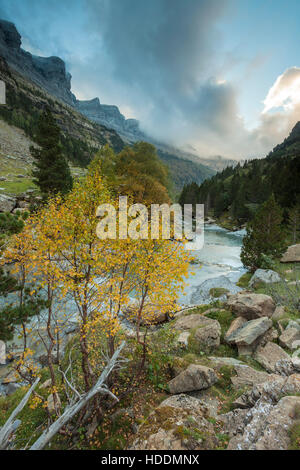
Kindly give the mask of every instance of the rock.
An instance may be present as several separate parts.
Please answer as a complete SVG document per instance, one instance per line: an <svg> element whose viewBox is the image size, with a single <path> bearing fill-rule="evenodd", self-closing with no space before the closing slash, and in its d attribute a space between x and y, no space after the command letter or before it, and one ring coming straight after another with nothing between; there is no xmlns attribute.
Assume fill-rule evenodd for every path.
<svg viewBox="0 0 300 470"><path fill-rule="evenodd" d="M0 212L11 212L15 207L16 203L16 199L5 195L0 195Z"/></svg>
<svg viewBox="0 0 300 470"><path fill-rule="evenodd" d="M261 337L266 331L270 329L272 325L272 321L266 317L254 319L243 324L240 328L235 330L231 335L227 337L227 342L230 344L234 344L238 347L239 355L247 355L252 354L255 348L256 344L255 344L259 337Z"/></svg>
<svg viewBox="0 0 300 470"><path fill-rule="evenodd" d="M186 315L180 316L176 321L174 327L177 330L190 330L199 327L204 324L206 317L205 317L201 314L188 314Z"/></svg>
<svg viewBox="0 0 300 470"><path fill-rule="evenodd" d="M168 320L168 312L162 312L161 307L153 304L149 304L144 306L143 313L143 320L141 321L141 325L148 325L162 323ZM123 313L126 319L130 321L135 322L137 318L138 306L137 302L133 302L132 304L127 306L123 309Z"/></svg>
<svg viewBox="0 0 300 470"><path fill-rule="evenodd" d="M241 328L247 321L247 320L242 317L238 317L234 319L224 337L225 342L227 342L228 338L237 330Z"/></svg>
<svg viewBox="0 0 300 470"><path fill-rule="evenodd" d="M252 386L256 384L265 382L268 378L267 372L259 371L252 368L247 365L236 365L234 368L238 376L232 376L231 379L233 386L237 390L246 386Z"/></svg>
<svg viewBox="0 0 300 470"><path fill-rule="evenodd" d="M18 381L18 377L16 372L14 371L10 371L2 380L3 385L4 384L15 383Z"/></svg>
<svg viewBox="0 0 300 470"><path fill-rule="evenodd" d="M190 303L194 305L198 304L202 304L209 303L215 299L211 296L212 289L218 289L220 293L220 289L225 289L224 293L218 298L221 299L226 300L226 296L228 292L234 294L240 292L242 289L232 282L228 277L224 276L219 276L219 277L208 279L195 288L191 296Z"/></svg>
<svg viewBox="0 0 300 470"><path fill-rule="evenodd" d="M240 419L239 424L239 434L233 437L230 441L228 446L228 450L288 450L290 443L290 438L289 431L291 427L295 422L297 418L296 410L300 407L300 397L294 396L287 396L280 399L280 401L274 406L270 403L263 401L259 401L254 408L247 412L239 415Z"/></svg>
<svg viewBox="0 0 300 470"><path fill-rule="evenodd" d="M187 395L181 394L166 399L151 413L147 419L137 430L137 438L134 442L130 450L153 450L157 451L166 450L175 450L179 451L190 450L207 450L215 448L218 444L218 440L215 436L213 425L207 420L208 410L198 399Z"/></svg>
<svg viewBox="0 0 300 470"><path fill-rule="evenodd" d="M210 351L220 346L221 327L220 326L219 321L204 317L206 321L195 331L194 335L194 339L199 345L200 350Z"/></svg>
<svg viewBox="0 0 300 470"><path fill-rule="evenodd" d="M281 347L274 343L268 342L265 346L257 349L254 355L255 360L261 364L268 372L275 372L275 368L276 362L282 359L289 359L290 357Z"/></svg>
<svg viewBox="0 0 300 470"><path fill-rule="evenodd" d="M300 244L296 244L288 247L287 251L285 252L280 261L283 263L296 262L300 262Z"/></svg>
<svg viewBox="0 0 300 470"><path fill-rule="evenodd" d="M283 359L278 361L275 365L275 372L280 375L285 376L289 376L293 374L298 373L300 372L300 358L295 357L295 358L291 357L290 359Z"/></svg>
<svg viewBox="0 0 300 470"><path fill-rule="evenodd" d="M280 345L289 349L297 349L297 341L300 341L300 330L296 328L293 327L289 327L291 328L288 328L283 332L279 338ZM294 342L295 344L296 342L295 347L294 346Z"/></svg>
<svg viewBox="0 0 300 470"><path fill-rule="evenodd" d="M21 386L20 384L16 383L10 383L5 386L5 390L6 396L9 396L15 393Z"/></svg>
<svg viewBox="0 0 300 470"><path fill-rule="evenodd" d="M237 365L244 364L243 362L237 359L230 357L219 357L209 356L208 359L214 363L215 363L217 367L225 365L233 366Z"/></svg>
<svg viewBox="0 0 300 470"><path fill-rule="evenodd" d="M180 347L187 348L188 346L188 340L190 336L190 332L186 331L184 331L180 333L177 339L177 342Z"/></svg>
<svg viewBox="0 0 300 470"><path fill-rule="evenodd" d="M286 325L286 329L292 328L297 330L300 331L300 319L296 319L298 320L290 320L287 326Z"/></svg>
<svg viewBox="0 0 300 470"><path fill-rule="evenodd" d="M300 348L298 349L297 350L293 352L292 356L293 358L297 358L300 357Z"/></svg>
<svg viewBox="0 0 300 470"><path fill-rule="evenodd" d="M49 361L48 359L48 355L47 354L43 354L39 356L38 355L37 361L43 366L47 366ZM58 360L57 355L54 351L51 355L53 365L54 364L58 364Z"/></svg>
<svg viewBox="0 0 300 470"><path fill-rule="evenodd" d="M249 287L253 288L257 286L262 283L265 284L281 282L281 278L278 273L272 270L258 269L257 269L251 278L249 282Z"/></svg>
<svg viewBox="0 0 300 470"><path fill-rule="evenodd" d="M0 365L5 365L6 363L6 345L4 341L0 340Z"/></svg>
<svg viewBox="0 0 300 470"><path fill-rule="evenodd" d="M277 306L275 309L275 310L271 317L273 319L271 320L277 321L285 317L286 315L284 306Z"/></svg>
<svg viewBox="0 0 300 470"><path fill-rule="evenodd" d="M262 294L258 294L241 292L241 293L234 295L229 296L227 303L233 312L238 316L240 316L249 320L266 316L271 317L275 309L275 304L272 297Z"/></svg>
<svg viewBox="0 0 300 470"><path fill-rule="evenodd" d="M183 371L169 382L168 386L171 393L175 394L179 393L206 389L210 387L218 381L218 379L213 369L203 366L199 365L191 364L187 369Z"/></svg>
<svg viewBox="0 0 300 470"><path fill-rule="evenodd" d="M221 328L219 322L216 320L211 319L201 314L188 314L190 315L185 315L178 318L175 323L174 328L178 330L188 331L193 330L194 337L195 341L199 344L199 350L210 350L220 345Z"/></svg>
<svg viewBox="0 0 300 470"><path fill-rule="evenodd" d="M56 413L56 409L58 411L61 407L61 401L59 396L56 392L55 394L56 400L56 405L54 402L54 394L50 394L47 399L47 408L49 413L52 414Z"/></svg>

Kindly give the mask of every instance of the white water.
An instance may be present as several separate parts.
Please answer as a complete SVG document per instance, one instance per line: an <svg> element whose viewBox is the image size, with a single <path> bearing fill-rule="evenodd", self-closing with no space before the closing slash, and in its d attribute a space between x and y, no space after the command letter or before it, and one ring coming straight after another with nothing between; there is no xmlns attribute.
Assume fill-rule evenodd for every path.
<svg viewBox="0 0 300 470"><path fill-rule="evenodd" d="M242 242L244 231L230 232L216 225L206 225L204 233L204 245L202 250L192 252L192 255L198 260L200 264L194 264L190 266L190 274L187 279L188 285L185 290L184 294L180 296L179 303L183 305L188 305L192 304L191 295L202 283L208 280L213 280L210 287L223 287L224 281L224 276L233 283L236 283L240 277L245 271L241 262L240 257ZM196 275L191 275L192 271Z"/></svg>

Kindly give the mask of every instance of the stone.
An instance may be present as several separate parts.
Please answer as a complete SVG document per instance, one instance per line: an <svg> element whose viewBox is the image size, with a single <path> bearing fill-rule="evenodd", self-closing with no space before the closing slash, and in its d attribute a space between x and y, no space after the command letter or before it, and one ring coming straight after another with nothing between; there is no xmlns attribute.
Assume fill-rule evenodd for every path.
<svg viewBox="0 0 300 470"><path fill-rule="evenodd" d="M275 309L275 304L273 300L270 296L264 294L260 294L250 293L241 292L241 293L234 295L229 296L227 304L234 313L238 316L240 316L248 320L251 320L262 317L271 317Z"/></svg>
<svg viewBox="0 0 300 470"><path fill-rule="evenodd" d="M210 351L220 346L221 328L219 321L204 317L206 321L195 331L194 335L194 339L199 345L200 350Z"/></svg>
<svg viewBox="0 0 300 470"><path fill-rule="evenodd" d="M239 416L242 417L239 428L239 433L231 439L228 446L227 450L288 450L290 445L290 436L289 431L291 427L297 420L297 415L296 411L300 405L300 397L294 396L287 396L282 398L275 406L271 403L260 401L250 411Z"/></svg>
<svg viewBox="0 0 300 470"><path fill-rule="evenodd" d="M0 365L5 365L6 363L6 345L4 341L0 340Z"/></svg>
<svg viewBox="0 0 300 470"><path fill-rule="evenodd" d="M271 320L277 321L285 317L286 315L284 306L277 306L271 317L273 319Z"/></svg>
<svg viewBox="0 0 300 470"><path fill-rule="evenodd" d="M275 372L275 366L277 362L282 359L289 359L290 357L281 347L274 343L268 342L265 346L257 349L254 355L254 359L258 362L269 372Z"/></svg>
<svg viewBox="0 0 300 470"><path fill-rule="evenodd" d="M300 262L300 244L296 244L288 247L287 250L282 257L280 261L283 263L298 262Z"/></svg>
<svg viewBox="0 0 300 470"><path fill-rule="evenodd" d="M276 272L272 270L261 269L257 269L251 278L249 282L249 287L255 288L257 286L262 283L264 284L275 283L282 281L280 275Z"/></svg>
<svg viewBox="0 0 300 470"><path fill-rule="evenodd" d="M143 313L143 318L141 321L141 325L150 325L162 323L168 320L168 312L160 311L161 307L152 304L148 304L144 306ZM138 306L137 302L132 302L132 304L125 307L123 311L124 316L130 321L135 322L137 318Z"/></svg>
<svg viewBox="0 0 300 470"><path fill-rule="evenodd" d="M227 340L234 332L242 327L247 321L247 320L242 317L238 317L234 319L224 337L225 342L229 342Z"/></svg>
<svg viewBox="0 0 300 470"><path fill-rule="evenodd" d="M209 412L208 408L204 405L196 398L184 394L180 394L166 399L152 412L144 423L139 426L136 439L129 450L153 450L157 451L166 450L172 451L201 450L207 450L214 449L218 444L218 439L216 438L213 425L207 419Z"/></svg>
<svg viewBox="0 0 300 470"><path fill-rule="evenodd" d="M1 194L0 197L0 212L11 212L15 207L16 203L16 199L12 197L11 197Z"/></svg>
<svg viewBox="0 0 300 470"><path fill-rule="evenodd" d="M47 399L47 408L49 413L51 414L55 414L56 412L56 411L60 410L61 406L61 401L59 396L56 392L55 396L56 398L56 405L54 402L54 394L50 394Z"/></svg>
<svg viewBox="0 0 300 470"><path fill-rule="evenodd" d="M222 293L222 295L218 298L225 301L227 293L235 294L243 290L234 283L226 276L223 275L218 277L208 279L200 284L199 286L195 287L191 295L190 302L191 304L196 305L205 304L210 302L215 299L212 295L214 288L216 292ZM223 288L223 291L219 290Z"/></svg>
<svg viewBox="0 0 300 470"><path fill-rule="evenodd" d="M284 331L279 338L279 341L280 345L289 349L297 349L297 342L294 348L293 343L299 341L300 341L300 330L296 328L291 327L284 330Z"/></svg>
<svg viewBox="0 0 300 470"><path fill-rule="evenodd" d="M256 384L265 382L268 378L268 373L254 369L247 365L237 365L233 368L237 374L236 376L232 376L231 379L234 388L238 390L242 388L252 386Z"/></svg>
<svg viewBox="0 0 300 470"><path fill-rule="evenodd" d="M299 357L300 359L300 348L298 349L297 350L293 352L292 357L294 358L298 358Z"/></svg>
<svg viewBox="0 0 300 470"><path fill-rule="evenodd" d="M177 343L180 347L187 348L188 346L188 340L190 336L190 332L186 331L184 331L180 333L177 339Z"/></svg>
<svg viewBox="0 0 300 470"><path fill-rule="evenodd" d="M172 394L206 389L210 387L215 384L219 380L213 369L203 366L199 365L191 364L187 369L183 371L168 383L169 389Z"/></svg>
<svg viewBox="0 0 300 470"><path fill-rule="evenodd" d="M199 345L199 350L210 350L219 346L220 344L221 329L220 325L218 321L207 317L201 314L190 314L179 317L175 322L174 327L176 330L187 331L193 330L194 334L194 339Z"/></svg>
<svg viewBox="0 0 300 470"><path fill-rule="evenodd" d="M230 344L234 344L238 347L239 355L251 355L255 348L255 343L266 331L270 329L272 325L272 321L267 317L264 317L249 321L243 324L240 328L235 330L231 335L227 337L227 342Z"/></svg>

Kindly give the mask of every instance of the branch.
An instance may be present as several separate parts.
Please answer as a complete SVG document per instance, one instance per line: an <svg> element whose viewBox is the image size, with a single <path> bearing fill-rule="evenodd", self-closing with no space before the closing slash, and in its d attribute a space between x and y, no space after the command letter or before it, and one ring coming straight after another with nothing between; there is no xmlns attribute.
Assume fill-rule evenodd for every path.
<svg viewBox="0 0 300 470"><path fill-rule="evenodd" d="M104 383L112 371L115 367L118 358L125 344L124 340L111 358L111 359L101 374L98 380L94 386L73 405L66 408L63 414L50 426L48 430L45 430L37 440L31 447L30 450L42 450L65 424L77 414L88 402L92 398L99 393L107 394L114 398L116 401L120 401L114 394L105 387Z"/></svg>
<svg viewBox="0 0 300 470"><path fill-rule="evenodd" d="M12 413L9 418L1 429L0 432L0 449L5 449L7 445L9 437L16 428L20 424L15 421L16 416L20 413L27 403L29 399L31 394L36 387L40 379L39 377L38 377L28 391L19 404Z"/></svg>

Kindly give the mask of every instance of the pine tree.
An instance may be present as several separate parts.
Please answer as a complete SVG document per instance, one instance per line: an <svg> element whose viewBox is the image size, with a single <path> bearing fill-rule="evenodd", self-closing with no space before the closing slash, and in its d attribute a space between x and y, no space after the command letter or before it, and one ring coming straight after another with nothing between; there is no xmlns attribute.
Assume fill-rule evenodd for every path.
<svg viewBox="0 0 300 470"><path fill-rule="evenodd" d="M252 271L258 268L263 267L264 263L265 257L276 257L281 255L284 249L284 233L281 226L282 218L282 210L276 202L273 193L270 198L263 204L257 212L252 221L249 222L247 226L247 233L243 241L243 245L241 255L241 259L244 265Z"/></svg>
<svg viewBox="0 0 300 470"><path fill-rule="evenodd" d="M298 232L300 229L300 204L297 204L288 210L288 223L293 243L296 243L298 238Z"/></svg>
<svg viewBox="0 0 300 470"><path fill-rule="evenodd" d="M62 152L60 141L60 131L50 111L46 110L41 116L38 123L37 132L35 139L40 148L31 147L31 153L34 159L34 169L33 171L34 181L39 187L45 198L57 193L66 194L72 187L72 178L68 164Z"/></svg>

